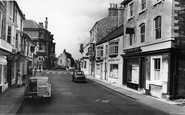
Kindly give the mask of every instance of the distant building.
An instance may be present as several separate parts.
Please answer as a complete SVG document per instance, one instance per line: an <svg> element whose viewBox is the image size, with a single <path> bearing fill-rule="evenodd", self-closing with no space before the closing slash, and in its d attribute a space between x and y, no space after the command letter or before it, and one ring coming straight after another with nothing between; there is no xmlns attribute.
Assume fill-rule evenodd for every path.
<svg viewBox="0 0 185 115"><path fill-rule="evenodd" d="M58 58L58 62L57 63L60 68L66 68L68 65L68 59L66 54L64 53L63 53L59 55Z"/></svg>

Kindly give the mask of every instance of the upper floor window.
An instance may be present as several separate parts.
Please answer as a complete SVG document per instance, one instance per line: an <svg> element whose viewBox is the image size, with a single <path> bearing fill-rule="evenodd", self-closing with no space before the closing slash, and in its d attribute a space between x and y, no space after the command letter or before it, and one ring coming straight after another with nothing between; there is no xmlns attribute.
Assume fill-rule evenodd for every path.
<svg viewBox="0 0 185 115"><path fill-rule="evenodd" d="M131 2L128 6L128 18L129 18L133 17L134 13L133 15L134 12L133 7L133 2Z"/></svg>
<svg viewBox="0 0 185 115"><path fill-rule="evenodd" d="M135 34L129 34L129 44L132 45L133 45L133 43L134 37L133 39L134 35Z"/></svg>
<svg viewBox="0 0 185 115"><path fill-rule="evenodd" d="M97 57L103 57L103 47L97 47Z"/></svg>
<svg viewBox="0 0 185 115"><path fill-rule="evenodd" d="M43 38L44 36L44 34L41 30L39 33L39 38Z"/></svg>
<svg viewBox="0 0 185 115"><path fill-rule="evenodd" d="M40 43L39 44L39 50L44 50L45 46L44 44Z"/></svg>
<svg viewBox="0 0 185 115"><path fill-rule="evenodd" d="M10 34L12 34L12 30L11 26L8 26L8 31L7 38L7 42L11 44L11 39L12 35Z"/></svg>
<svg viewBox="0 0 185 115"><path fill-rule="evenodd" d="M17 10L15 8L13 20L16 24L17 22Z"/></svg>
<svg viewBox="0 0 185 115"><path fill-rule="evenodd" d="M145 42L145 24L144 23L140 25L140 33L141 43Z"/></svg>
<svg viewBox="0 0 185 115"><path fill-rule="evenodd" d="M161 37L161 16L156 16L158 17L154 18L154 23L155 25L154 24L155 28L155 39L160 39Z"/></svg>
<svg viewBox="0 0 185 115"><path fill-rule="evenodd" d="M146 9L146 0L141 0L141 10L142 10Z"/></svg>
<svg viewBox="0 0 185 115"><path fill-rule="evenodd" d="M106 50L105 55L108 55L108 45L106 45Z"/></svg>
<svg viewBox="0 0 185 115"><path fill-rule="evenodd" d="M2 14L1 10L0 13L0 26L1 24L0 29L0 39L2 37L3 31L2 32L3 28L2 30L3 25Z"/></svg>
<svg viewBox="0 0 185 115"><path fill-rule="evenodd" d="M113 41L115 42L110 42L109 45L109 55L119 54L118 53L118 41Z"/></svg>
<svg viewBox="0 0 185 115"><path fill-rule="evenodd" d="M163 1L165 0L153 0L153 5L155 5L162 2Z"/></svg>

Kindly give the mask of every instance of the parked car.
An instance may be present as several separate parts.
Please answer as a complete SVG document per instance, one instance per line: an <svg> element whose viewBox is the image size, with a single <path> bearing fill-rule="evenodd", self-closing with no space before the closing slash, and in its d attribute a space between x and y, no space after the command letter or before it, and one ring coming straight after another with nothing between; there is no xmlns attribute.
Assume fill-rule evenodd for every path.
<svg viewBox="0 0 185 115"><path fill-rule="evenodd" d="M73 71L72 77L72 81L75 81L73 82L77 81L81 81L86 82L86 77L83 71L78 70L74 70L76 71Z"/></svg>
<svg viewBox="0 0 185 115"><path fill-rule="evenodd" d="M51 96L51 85L49 81L49 78L47 77L30 77L26 84L25 91L25 98L44 98L42 97L46 98L50 98Z"/></svg>

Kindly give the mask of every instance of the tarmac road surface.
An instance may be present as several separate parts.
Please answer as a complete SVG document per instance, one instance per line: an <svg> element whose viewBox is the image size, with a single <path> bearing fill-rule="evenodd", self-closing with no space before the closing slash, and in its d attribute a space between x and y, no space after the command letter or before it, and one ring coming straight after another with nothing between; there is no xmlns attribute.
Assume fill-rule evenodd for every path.
<svg viewBox="0 0 185 115"><path fill-rule="evenodd" d="M139 102L135 99L126 96L109 89L97 84L97 83L91 81L87 81L87 83L76 83L72 82L71 76L69 72L65 71L54 71L52 72L47 73L43 74L46 75L50 78L52 87L52 96L50 100L44 99L33 99L26 101L24 101L17 115L34 115L32 114L39 115L166 115L168 114L161 111L148 106Z"/></svg>

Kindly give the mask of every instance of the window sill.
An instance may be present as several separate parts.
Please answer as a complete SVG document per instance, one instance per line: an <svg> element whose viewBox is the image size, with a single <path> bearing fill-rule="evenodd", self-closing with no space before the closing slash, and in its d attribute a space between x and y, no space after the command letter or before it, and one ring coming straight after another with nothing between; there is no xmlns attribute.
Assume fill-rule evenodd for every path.
<svg viewBox="0 0 185 115"><path fill-rule="evenodd" d="M129 21L133 19L135 17L133 16L129 17L128 17L127 21Z"/></svg>
<svg viewBox="0 0 185 115"><path fill-rule="evenodd" d="M159 1L155 3L154 3L152 7L154 8L155 7L159 4L164 3L164 0L161 0Z"/></svg>
<svg viewBox="0 0 185 115"><path fill-rule="evenodd" d="M117 54L109 54L109 57L112 58L117 57L119 55Z"/></svg>
<svg viewBox="0 0 185 115"><path fill-rule="evenodd" d="M141 15L147 12L147 9L145 9L141 10L138 14L139 15Z"/></svg>
<svg viewBox="0 0 185 115"><path fill-rule="evenodd" d="M150 81L150 83L151 85L155 85L162 86L162 81L155 81L154 80Z"/></svg>

